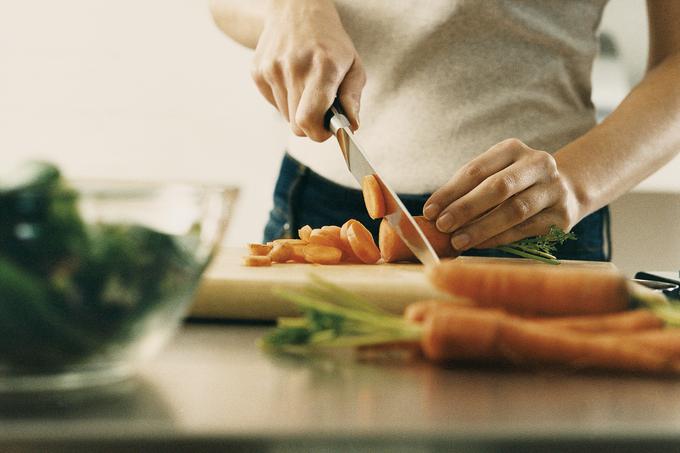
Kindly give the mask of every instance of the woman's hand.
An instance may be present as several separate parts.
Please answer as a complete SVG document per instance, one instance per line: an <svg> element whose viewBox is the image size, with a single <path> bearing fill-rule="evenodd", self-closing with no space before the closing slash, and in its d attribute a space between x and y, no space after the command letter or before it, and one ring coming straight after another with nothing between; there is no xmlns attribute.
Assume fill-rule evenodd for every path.
<svg viewBox="0 0 680 453"><path fill-rule="evenodd" d="M451 243L455 249L461 251L471 248L489 248L508 243L528 237L547 233L552 224L568 232L584 215L569 178L560 171L555 157L546 152L532 149L517 139L508 139L496 145L464 166L442 187L433 194L425 204L424 214L429 220L436 221L436 226L441 232L452 233Z"/></svg>
<svg viewBox="0 0 680 453"><path fill-rule="evenodd" d="M261 93L289 121L292 131L299 136L306 136L316 141L324 141L332 134L324 128L324 116L337 95L354 129L358 128L360 96L366 80L364 69L354 46L344 29L332 0L269 0L263 31L257 44L252 75Z"/></svg>

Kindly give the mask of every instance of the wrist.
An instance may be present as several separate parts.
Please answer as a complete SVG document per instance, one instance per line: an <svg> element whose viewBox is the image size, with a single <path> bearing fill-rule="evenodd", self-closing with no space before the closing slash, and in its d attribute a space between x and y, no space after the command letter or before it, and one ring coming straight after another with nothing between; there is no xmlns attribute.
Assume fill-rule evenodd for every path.
<svg viewBox="0 0 680 453"><path fill-rule="evenodd" d="M562 159L559 153L555 153L555 159L559 173L568 194L567 201L570 216L573 220L572 227L582 219L595 210L592 191L583 182L583 178L579 178L578 175L583 173L583 169L574 168L567 162Z"/></svg>

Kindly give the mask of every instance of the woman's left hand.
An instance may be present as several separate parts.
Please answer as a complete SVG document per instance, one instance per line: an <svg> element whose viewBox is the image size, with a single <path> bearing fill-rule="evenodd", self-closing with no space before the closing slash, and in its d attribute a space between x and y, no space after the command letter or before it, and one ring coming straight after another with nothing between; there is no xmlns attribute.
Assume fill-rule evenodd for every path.
<svg viewBox="0 0 680 453"><path fill-rule="evenodd" d="M440 231L452 234L451 244L458 252L473 248L489 248L509 243L528 237L547 233L552 224L568 232L584 215L569 178L559 170L556 158L547 152L533 149L516 139L509 139L499 143L465 165L442 187L432 194L423 207L425 217L435 222Z"/></svg>

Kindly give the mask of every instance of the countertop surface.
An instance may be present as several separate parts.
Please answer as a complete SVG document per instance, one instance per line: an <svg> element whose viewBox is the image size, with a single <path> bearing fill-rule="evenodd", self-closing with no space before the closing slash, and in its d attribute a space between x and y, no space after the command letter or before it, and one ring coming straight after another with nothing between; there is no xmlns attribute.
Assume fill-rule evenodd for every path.
<svg viewBox="0 0 680 453"><path fill-rule="evenodd" d="M314 359L270 356L258 350L254 343L269 327L264 325L217 323L188 323L157 358L141 367L138 377L119 385L95 391L36 396L0 396L0 451L96 451L159 451L306 451L323 449L335 451L413 451L493 451L509 448L537 451L566 449L586 445L605 447L678 450L680 446L680 381L648 377L571 374L557 371L528 372L509 369L461 367L447 369L418 361L365 362L349 356Z"/></svg>

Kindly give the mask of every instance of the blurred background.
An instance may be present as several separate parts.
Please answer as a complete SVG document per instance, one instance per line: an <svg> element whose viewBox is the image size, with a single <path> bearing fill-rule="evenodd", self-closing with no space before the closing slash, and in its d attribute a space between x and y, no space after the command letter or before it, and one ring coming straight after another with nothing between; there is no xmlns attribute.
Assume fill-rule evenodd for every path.
<svg viewBox="0 0 680 453"><path fill-rule="evenodd" d="M0 167L25 158L42 158L57 162L71 178L94 178L199 181L236 185L242 190L237 209L226 238L227 244L237 245L260 240L271 203L272 189L285 142L286 128L272 108L260 97L248 74L252 53L226 39L213 25L206 1L188 0L31 0L0 0ZM678 271L680 261L680 157L612 205L613 225L613 261L628 275L641 269ZM613 109L644 74L647 51L647 26L644 0L611 0L605 11L601 27L602 53L595 66L593 99L600 119Z"/></svg>

